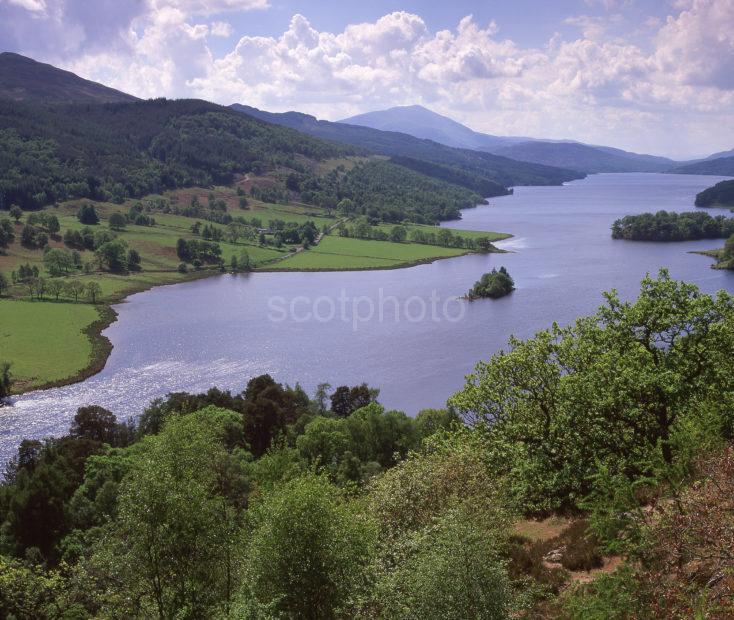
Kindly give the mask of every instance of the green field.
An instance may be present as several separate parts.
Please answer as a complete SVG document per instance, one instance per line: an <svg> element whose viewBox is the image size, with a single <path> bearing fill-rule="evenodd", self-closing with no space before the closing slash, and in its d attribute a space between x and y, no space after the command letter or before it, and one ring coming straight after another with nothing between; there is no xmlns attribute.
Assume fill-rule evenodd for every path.
<svg viewBox="0 0 734 620"><path fill-rule="evenodd" d="M394 243L385 241L367 240L333 236L325 236L319 245L295 255L268 267L272 269L336 270L343 269L366 269L393 268L441 258L458 256L467 253L464 249L449 248L411 243Z"/></svg>
<svg viewBox="0 0 734 620"><path fill-rule="evenodd" d="M0 359L11 362L15 389L26 390L71 378L86 369L92 360L93 348L92 343L83 331L100 318L97 307L87 304L36 302L12 300L0 300Z"/></svg>
<svg viewBox="0 0 734 620"><path fill-rule="evenodd" d="M510 234L487 231L480 231L457 229L450 228L451 232L456 236L472 239L486 238L493 242L509 238ZM410 233L414 230L420 230L426 233L436 233L441 227L428 225L407 223L402 225L408 230L408 238L410 238ZM382 231L389 234L395 224L383 224L376 226Z"/></svg>

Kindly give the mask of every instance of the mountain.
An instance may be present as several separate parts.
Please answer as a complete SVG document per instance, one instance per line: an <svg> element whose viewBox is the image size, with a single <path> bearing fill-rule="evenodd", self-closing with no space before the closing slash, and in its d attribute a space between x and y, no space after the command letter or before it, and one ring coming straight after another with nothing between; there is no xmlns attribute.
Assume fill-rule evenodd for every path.
<svg viewBox="0 0 734 620"><path fill-rule="evenodd" d="M734 157L734 149L732 149L727 151L723 151L716 153L712 154L705 158L707 160L717 159L721 158L730 157Z"/></svg>
<svg viewBox="0 0 734 620"><path fill-rule="evenodd" d="M432 140L439 143L454 147L489 151L516 143L530 140L530 138L500 137L477 132L449 118L436 113L420 105L392 107L386 110L366 113L338 121L347 124L364 126L379 130L406 133L415 137Z"/></svg>
<svg viewBox="0 0 734 620"><path fill-rule="evenodd" d="M677 174L717 175L722 176L734 176L734 156L708 159L673 168L669 172Z"/></svg>
<svg viewBox="0 0 734 620"><path fill-rule="evenodd" d="M450 147L428 139L422 139L403 133L384 131L362 126L319 120L312 116L296 112L274 113L259 110L249 106L234 103L233 109L272 123L289 127L316 137L367 149L371 152L391 157L394 162L422 173L458 184L478 192L486 197L506 193L504 187L519 185L556 185L585 176L575 171L518 161L481 151Z"/></svg>
<svg viewBox="0 0 734 620"><path fill-rule="evenodd" d="M663 172L677 164L671 159L646 155L640 155L608 147L595 147L573 142L551 142L531 141L500 148L493 152L518 160L576 169L589 174L603 172Z"/></svg>
<svg viewBox="0 0 734 620"><path fill-rule="evenodd" d="M0 56L0 98L29 102L48 103L112 103L137 101L136 97L82 78L72 73L15 53L3 52Z"/></svg>
<svg viewBox="0 0 734 620"><path fill-rule="evenodd" d="M666 158L633 153L610 147L588 145L568 140L545 140L530 138L496 136L477 132L451 119L417 105L412 105L371 112L345 119L341 122L383 130L402 132L421 138L426 138L449 146L481 150L520 161L576 170L586 174L601 172L660 172L665 171L678 163Z"/></svg>

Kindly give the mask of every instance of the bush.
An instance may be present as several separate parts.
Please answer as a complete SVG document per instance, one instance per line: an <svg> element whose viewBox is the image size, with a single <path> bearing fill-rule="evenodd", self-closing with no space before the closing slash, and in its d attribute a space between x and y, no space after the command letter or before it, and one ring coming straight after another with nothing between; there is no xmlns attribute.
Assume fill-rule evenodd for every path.
<svg viewBox="0 0 734 620"><path fill-rule="evenodd" d="M241 596L244 605L265 607L273 610L278 617L319 618L327 619L354 615L347 611L358 596L366 590L368 582L368 570L375 534L371 521L342 499L338 490L322 477L308 475L283 484L268 494L260 504L253 507L251 516L253 529L248 550L245 583Z"/></svg>
<svg viewBox="0 0 734 620"><path fill-rule="evenodd" d="M83 204L79 209L77 213L77 217L79 221L83 224L88 225L95 225L99 223L99 217L94 206L90 204Z"/></svg>

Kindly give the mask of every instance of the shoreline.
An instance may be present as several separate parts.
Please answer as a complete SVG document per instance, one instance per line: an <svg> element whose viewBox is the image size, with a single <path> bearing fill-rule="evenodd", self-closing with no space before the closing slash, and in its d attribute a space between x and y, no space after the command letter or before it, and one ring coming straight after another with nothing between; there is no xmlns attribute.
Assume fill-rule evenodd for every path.
<svg viewBox="0 0 734 620"><path fill-rule="evenodd" d="M91 359L86 366L67 378L55 380L25 390L22 385L11 387L10 399L29 393L51 389L79 383L101 372L105 367L114 347L110 340L101 333L117 320L118 314L113 305L125 303L130 296L160 287L178 285L229 273L211 269L206 270L190 272L183 281L154 283L147 286L133 287L122 294L114 294L106 301L95 305L100 317L88 325L82 332L88 339L92 347ZM454 256L441 256L400 263L396 265L375 267L331 268L285 268L281 269L264 267L254 269L247 273L298 273L341 272L364 271L384 271L414 267L439 261L457 258L474 254L497 254L510 252L499 248L494 252L481 253L474 251L467 251ZM514 236L507 233L500 241L504 241Z"/></svg>

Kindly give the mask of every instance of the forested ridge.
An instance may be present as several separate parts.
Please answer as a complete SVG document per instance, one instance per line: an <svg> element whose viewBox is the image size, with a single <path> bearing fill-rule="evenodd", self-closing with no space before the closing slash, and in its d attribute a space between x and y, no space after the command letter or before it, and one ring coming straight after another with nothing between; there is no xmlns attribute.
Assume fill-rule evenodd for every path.
<svg viewBox="0 0 734 620"><path fill-rule="evenodd" d="M322 138L348 144L392 157L399 162L413 161L411 167L422 165L426 171L429 164L443 168L442 175L450 174L462 177L462 185L474 190L488 182L502 186L523 185L556 185L585 176L577 171L519 161L481 151L450 147L430 140L420 139L404 133L378 130L362 126L319 120L312 116L296 112L278 113L265 112L249 106L234 104L231 108L276 124L286 126ZM485 196L500 195L504 192L498 192Z"/></svg>
<svg viewBox="0 0 734 620"><path fill-rule="evenodd" d="M14 203L27 210L77 197L116 202L177 187L231 183L237 173L265 174L276 169L290 170L309 193L301 197L333 209L342 198L352 198L361 212L380 219L385 211L399 213L390 220L410 219L428 223L458 217L459 209L473 206L483 200L481 194L454 183L459 179L440 173L429 176L379 159L329 176L317 172L311 162L366 153L362 150L309 137L294 130L269 124L201 100L154 100L133 103L73 106L22 104L0 100L0 149L0 209L9 209ZM300 198L300 184L292 196L284 183L268 191L274 198ZM476 190L488 190L485 183Z"/></svg>
<svg viewBox="0 0 734 620"><path fill-rule="evenodd" d="M257 165L294 165L298 154L317 160L354 153L353 149L317 140L288 129L275 127L207 102L195 100L152 100L143 102L99 105L90 104L45 106L33 104L20 104L0 99L2 176L0 183L2 206L7 209L12 203L30 209L70 198L82 197L117 200L186 185L231 182L234 172L247 172Z"/></svg>
<svg viewBox="0 0 734 620"><path fill-rule="evenodd" d="M508 618L621 619L729 617L734 613L732 489L734 413L734 299L723 291L712 297L687 284L674 281L664 272L644 279L637 301L624 302L612 291L597 312L563 328L556 325L526 340L511 339L507 348L480 364L444 410L424 410L414 419L378 405L378 392L365 385L317 388L313 396L264 376L253 378L241 393L174 394L151 403L137 422L122 422L100 407L81 407L66 437L22 443L0 486L0 612L8 618ZM534 519L550 515L570 523L560 534L537 537L524 533L548 524Z"/></svg>
<svg viewBox="0 0 734 620"><path fill-rule="evenodd" d="M695 204L700 207L723 206L729 206L734 207L734 180L720 182L704 190L696 195Z"/></svg>
<svg viewBox="0 0 734 620"><path fill-rule="evenodd" d="M488 196L506 195L508 185L533 184L557 184L580 176L576 172L520 162L478 151L456 149L406 135L334 123L302 122L299 114L293 129L279 117L237 105L232 109L199 100L154 100L125 102L125 95L54 68L13 54L3 56L0 72L0 211L15 205L27 210L78 198L117 202L180 187L231 184L238 174L270 175L275 183L260 196L265 200L304 200L330 209L346 197L356 203L356 212L387 221L411 220L425 224L458 217L460 209L475 205ZM345 164L338 175L329 177L319 170L318 162L374 154L390 156L394 161L374 161L355 168ZM289 187L283 181L282 171L288 171L300 181ZM45 92L37 86L44 81L54 85ZM14 85L20 83L28 86L22 93ZM118 103L100 103L96 101L123 101Z"/></svg>

